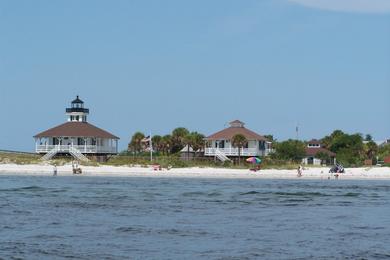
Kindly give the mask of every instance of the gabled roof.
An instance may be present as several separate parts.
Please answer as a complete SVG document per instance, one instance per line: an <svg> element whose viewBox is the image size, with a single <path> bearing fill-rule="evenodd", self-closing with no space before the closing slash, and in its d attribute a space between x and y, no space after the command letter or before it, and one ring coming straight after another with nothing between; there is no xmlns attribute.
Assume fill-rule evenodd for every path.
<svg viewBox="0 0 390 260"><path fill-rule="evenodd" d="M189 152L192 153L197 152L199 151L194 151L192 147L187 145L179 152L181 153L185 153ZM189 146L189 150L188 148Z"/></svg>
<svg viewBox="0 0 390 260"><path fill-rule="evenodd" d="M243 135L248 140L253 140L268 141L265 137L258 134L244 127L230 127L225 129L211 135L206 138L206 140L230 140L232 139L234 135L239 134Z"/></svg>
<svg viewBox="0 0 390 260"><path fill-rule="evenodd" d="M68 122L35 135L34 138L47 137L92 137L101 138L114 139L118 139L120 138L106 131L86 122Z"/></svg>
<svg viewBox="0 0 390 260"><path fill-rule="evenodd" d="M306 148L306 156L315 156L319 153L321 153L319 152L325 153L332 157L335 157L336 155L336 154L326 149L321 147L315 148L308 148L310 147Z"/></svg>

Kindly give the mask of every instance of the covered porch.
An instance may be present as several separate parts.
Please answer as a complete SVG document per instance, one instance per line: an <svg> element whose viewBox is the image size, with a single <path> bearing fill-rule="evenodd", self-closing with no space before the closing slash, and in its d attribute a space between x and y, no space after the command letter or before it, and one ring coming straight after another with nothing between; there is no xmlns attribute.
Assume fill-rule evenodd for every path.
<svg viewBox="0 0 390 260"><path fill-rule="evenodd" d="M116 154L118 151L118 140L116 139L103 138L85 137L39 137L35 138L36 148L36 153L48 153L53 150L56 149L58 153L68 153L72 150L77 150L84 154Z"/></svg>
<svg viewBox="0 0 390 260"><path fill-rule="evenodd" d="M238 148L233 146L231 140L210 140L205 150L205 156L215 156L220 153L222 153L227 156L266 156L273 151L271 147L272 143L270 142L258 140L249 140L245 146L246 147Z"/></svg>

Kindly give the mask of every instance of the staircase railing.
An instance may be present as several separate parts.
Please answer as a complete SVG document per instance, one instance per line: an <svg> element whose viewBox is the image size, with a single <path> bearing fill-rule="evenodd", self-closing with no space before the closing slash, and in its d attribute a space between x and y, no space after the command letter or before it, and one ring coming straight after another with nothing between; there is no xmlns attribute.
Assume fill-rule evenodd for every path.
<svg viewBox="0 0 390 260"><path fill-rule="evenodd" d="M49 160L58 153L60 149L58 148L60 147L56 146L55 147L43 156L42 155L41 160L45 161Z"/></svg>
<svg viewBox="0 0 390 260"><path fill-rule="evenodd" d="M81 161L88 161L90 160L77 149L73 147L70 147L69 150L70 154Z"/></svg>
<svg viewBox="0 0 390 260"><path fill-rule="evenodd" d="M230 160L223 152L218 149L216 149L215 152L215 154L218 159L223 162L227 161L231 161Z"/></svg>

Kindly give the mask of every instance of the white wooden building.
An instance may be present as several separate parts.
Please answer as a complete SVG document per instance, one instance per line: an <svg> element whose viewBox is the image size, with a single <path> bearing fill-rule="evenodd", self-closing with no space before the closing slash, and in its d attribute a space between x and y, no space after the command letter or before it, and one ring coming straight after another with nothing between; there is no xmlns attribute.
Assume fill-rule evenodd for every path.
<svg viewBox="0 0 390 260"><path fill-rule="evenodd" d="M118 153L118 137L87 122L87 117L89 114L89 109L84 108L84 102L78 98L72 101L70 108L66 108L66 114L68 118L67 122L38 134L34 136L36 145L36 153L43 154L43 159L49 159L58 154L70 154L76 158L82 160L87 160L87 157L103 158Z"/></svg>
<svg viewBox="0 0 390 260"><path fill-rule="evenodd" d="M232 139L235 135L240 134L244 136L247 140L246 146L240 149L240 155L245 157L254 156L266 156L272 152L272 143L263 136L258 134L257 133L246 128L244 123L238 120L236 120L229 123L230 127L224 129L207 137L206 140L205 156L215 156L222 160L226 160L226 158L231 157L235 157L239 155L239 148L232 146Z"/></svg>
<svg viewBox="0 0 390 260"><path fill-rule="evenodd" d="M336 154L332 152L327 149L323 148L321 143L319 140L313 139L307 143L306 152L306 156L302 159L302 163L306 165L314 165L331 164L335 164L336 162ZM329 157L328 160L324 161L318 156L321 153L325 154Z"/></svg>

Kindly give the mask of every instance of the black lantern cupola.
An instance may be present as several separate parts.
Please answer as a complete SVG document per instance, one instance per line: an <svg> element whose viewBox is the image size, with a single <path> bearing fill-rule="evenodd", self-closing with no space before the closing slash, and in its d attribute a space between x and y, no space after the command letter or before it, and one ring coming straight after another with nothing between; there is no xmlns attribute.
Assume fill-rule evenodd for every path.
<svg viewBox="0 0 390 260"><path fill-rule="evenodd" d="M73 122L87 122L87 116L89 113L89 109L85 108L84 107L84 103L77 95L76 99L71 102L71 108L66 108L66 114L68 117L68 121Z"/></svg>

